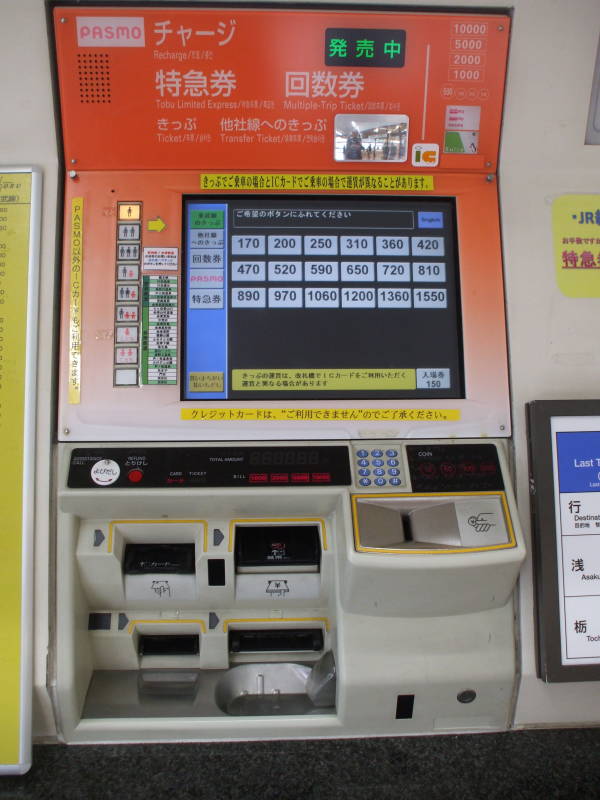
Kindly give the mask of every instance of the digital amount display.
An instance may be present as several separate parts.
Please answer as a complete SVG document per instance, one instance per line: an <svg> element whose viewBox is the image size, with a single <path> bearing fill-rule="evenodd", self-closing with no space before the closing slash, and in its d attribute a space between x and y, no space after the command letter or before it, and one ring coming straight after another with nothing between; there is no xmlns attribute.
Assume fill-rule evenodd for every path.
<svg viewBox="0 0 600 800"><path fill-rule="evenodd" d="M280 449L267 449L263 448L256 451L250 451L248 458L248 463L250 467L263 466L288 466L292 467L307 466L317 466L320 462L320 452L317 450L300 449L296 448L291 450L279 448Z"/></svg>
<svg viewBox="0 0 600 800"><path fill-rule="evenodd" d="M454 201L424 198L270 197L203 197L185 197L184 340L183 399L345 399L456 398L464 396Z"/></svg>

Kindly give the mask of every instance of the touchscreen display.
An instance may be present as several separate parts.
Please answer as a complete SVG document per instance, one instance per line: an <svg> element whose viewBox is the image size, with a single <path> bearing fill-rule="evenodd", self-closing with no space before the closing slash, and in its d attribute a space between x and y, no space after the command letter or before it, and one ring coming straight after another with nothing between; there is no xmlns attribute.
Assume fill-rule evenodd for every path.
<svg viewBox="0 0 600 800"><path fill-rule="evenodd" d="M455 210L453 199L365 197L231 196L202 196L184 197L183 377L181 398L189 400L458 398L464 397L461 325Z"/></svg>

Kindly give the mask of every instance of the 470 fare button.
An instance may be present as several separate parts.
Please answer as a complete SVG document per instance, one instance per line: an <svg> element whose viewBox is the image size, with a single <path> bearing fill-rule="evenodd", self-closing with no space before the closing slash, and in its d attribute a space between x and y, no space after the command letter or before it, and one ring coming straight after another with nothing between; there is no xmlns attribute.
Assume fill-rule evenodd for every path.
<svg viewBox="0 0 600 800"><path fill-rule="evenodd" d="M106 459L96 462L92 467L90 475L94 483L99 486L109 486L116 482L120 475L120 468L118 463L111 459Z"/></svg>

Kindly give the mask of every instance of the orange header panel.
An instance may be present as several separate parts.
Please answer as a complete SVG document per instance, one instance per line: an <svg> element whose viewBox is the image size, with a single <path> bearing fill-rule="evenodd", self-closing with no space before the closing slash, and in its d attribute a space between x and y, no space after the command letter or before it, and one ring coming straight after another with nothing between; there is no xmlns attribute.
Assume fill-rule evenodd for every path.
<svg viewBox="0 0 600 800"><path fill-rule="evenodd" d="M244 169L372 171L376 159L378 171L495 171L497 158L510 19L503 15L377 13L350 11L147 8L137 7L100 8L80 6L54 9L62 120L66 163L80 170L139 169Z"/></svg>

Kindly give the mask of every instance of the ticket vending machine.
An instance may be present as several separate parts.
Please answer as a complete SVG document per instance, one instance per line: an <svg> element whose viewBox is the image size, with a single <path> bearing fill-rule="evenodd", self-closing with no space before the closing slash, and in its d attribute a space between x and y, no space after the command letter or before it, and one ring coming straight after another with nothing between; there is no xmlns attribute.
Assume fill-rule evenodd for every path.
<svg viewBox="0 0 600 800"><path fill-rule="evenodd" d="M331 9L92 6L54 6L52 20L65 173L62 260L56 516L56 614L52 687L59 734L66 742L180 740L380 735L506 729L513 718L518 669L513 594L525 551L514 504L505 446L511 427L496 173L510 17L496 13L416 13Z"/></svg>

